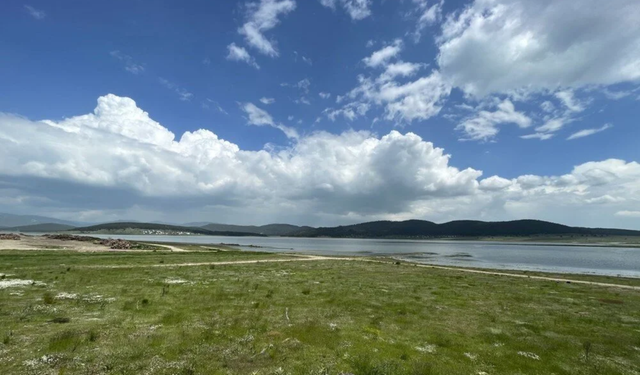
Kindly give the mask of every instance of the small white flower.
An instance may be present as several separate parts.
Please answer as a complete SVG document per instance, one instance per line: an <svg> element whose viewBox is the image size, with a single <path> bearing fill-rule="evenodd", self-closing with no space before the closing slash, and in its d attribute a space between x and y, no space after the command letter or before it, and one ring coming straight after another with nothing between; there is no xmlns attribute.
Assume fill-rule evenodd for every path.
<svg viewBox="0 0 640 375"><path fill-rule="evenodd" d="M536 360L540 360L540 358L537 354L529 352L519 351L517 354L528 358Z"/></svg>
<svg viewBox="0 0 640 375"><path fill-rule="evenodd" d="M428 345L420 346L416 346L415 349L420 352L425 353L434 353L436 350L436 346L427 344Z"/></svg>
<svg viewBox="0 0 640 375"><path fill-rule="evenodd" d="M476 354L468 353L470 352L465 352L464 355L471 360L476 360L477 356Z"/></svg>

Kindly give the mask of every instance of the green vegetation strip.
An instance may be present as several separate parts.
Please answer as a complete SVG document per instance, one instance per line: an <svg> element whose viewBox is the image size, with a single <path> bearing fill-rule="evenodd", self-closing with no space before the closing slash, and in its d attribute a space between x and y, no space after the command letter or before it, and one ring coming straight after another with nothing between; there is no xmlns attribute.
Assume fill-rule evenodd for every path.
<svg viewBox="0 0 640 375"><path fill-rule="evenodd" d="M256 259L275 259L273 254L239 252L104 254L53 252L34 255L30 252L0 252L1 285L8 285L10 280L33 281L0 289L0 374L23 374L385 374L638 374L640 359L640 291L635 290L465 272L455 269L429 268L385 262L349 262L338 260L154 268L94 269L84 265L113 265L125 260L154 265L161 260L178 263Z"/></svg>

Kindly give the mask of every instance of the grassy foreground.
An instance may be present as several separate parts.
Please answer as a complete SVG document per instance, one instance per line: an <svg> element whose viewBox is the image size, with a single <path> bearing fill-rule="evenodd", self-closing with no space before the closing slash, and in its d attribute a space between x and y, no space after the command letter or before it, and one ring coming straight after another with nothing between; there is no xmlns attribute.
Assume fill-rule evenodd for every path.
<svg viewBox="0 0 640 375"><path fill-rule="evenodd" d="M640 291L504 277L416 267L404 264L330 260L278 263L175 267L170 264L283 258L273 254L229 252L167 253L94 253L3 251L0 255L0 282L18 279L36 283L0 288L0 374L425 374L640 374ZM137 265L130 268L97 268L98 265Z"/></svg>

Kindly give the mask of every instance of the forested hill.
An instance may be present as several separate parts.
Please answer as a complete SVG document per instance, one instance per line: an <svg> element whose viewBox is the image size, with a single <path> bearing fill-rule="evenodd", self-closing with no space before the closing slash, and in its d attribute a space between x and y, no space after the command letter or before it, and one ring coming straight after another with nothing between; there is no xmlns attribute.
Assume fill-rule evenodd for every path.
<svg viewBox="0 0 640 375"><path fill-rule="evenodd" d="M289 235L300 237L333 237L356 238L418 238L459 237L523 237L527 236L562 235L616 236L640 236L640 231L615 229L572 227L544 221L534 220L522 220L499 222L490 222L466 220L454 221L438 224L429 221L415 220L405 221L377 221L345 226L312 228L295 232Z"/></svg>
<svg viewBox="0 0 640 375"><path fill-rule="evenodd" d="M126 234L147 234L172 235L193 234L206 235L229 236L255 236L258 234L252 233L229 231L214 231L199 227L190 227L151 223L127 222L117 222L115 223L108 223L85 227L74 228L70 231L83 233Z"/></svg>
<svg viewBox="0 0 640 375"><path fill-rule="evenodd" d="M7 228L0 228L0 230L15 232L53 232L69 230L75 228L74 226L62 224L54 223L44 223L40 224L26 225Z"/></svg>
<svg viewBox="0 0 640 375"><path fill-rule="evenodd" d="M201 227L205 229L215 231L227 231L251 233L272 236L284 236L301 231L315 229L311 227L304 227L287 224L271 224L259 226L250 226L223 224L217 224L208 224Z"/></svg>
<svg viewBox="0 0 640 375"><path fill-rule="evenodd" d="M208 224L202 227L194 227L152 223L124 222L111 223L68 229L71 231L85 233L126 234L190 234L236 236L276 236L309 237L366 238L463 238L486 237L533 237L570 235L575 236L640 236L640 231L616 229L574 227L538 220L522 220L498 222L490 222L467 220L453 221L440 224L422 220L408 220L406 221L377 221L345 226L313 228L284 224L272 224L261 226L246 226L219 224Z"/></svg>

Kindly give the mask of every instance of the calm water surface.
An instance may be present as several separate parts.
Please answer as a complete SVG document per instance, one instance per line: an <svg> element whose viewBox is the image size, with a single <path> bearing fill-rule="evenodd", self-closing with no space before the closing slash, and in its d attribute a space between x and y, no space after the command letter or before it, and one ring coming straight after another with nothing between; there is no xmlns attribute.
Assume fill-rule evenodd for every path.
<svg viewBox="0 0 640 375"><path fill-rule="evenodd" d="M152 242L169 242L207 244L235 244L244 250L279 252L293 252L324 255L354 256L383 255L410 261L431 264L485 268L523 270L568 273L576 273L636 277L640 278L640 248L623 248L601 247L541 245L497 242L459 242L416 240L342 239L316 238L244 237L203 236L120 235L93 235L102 238L116 238ZM256 248L248 246L261 246Z"/></svg>

